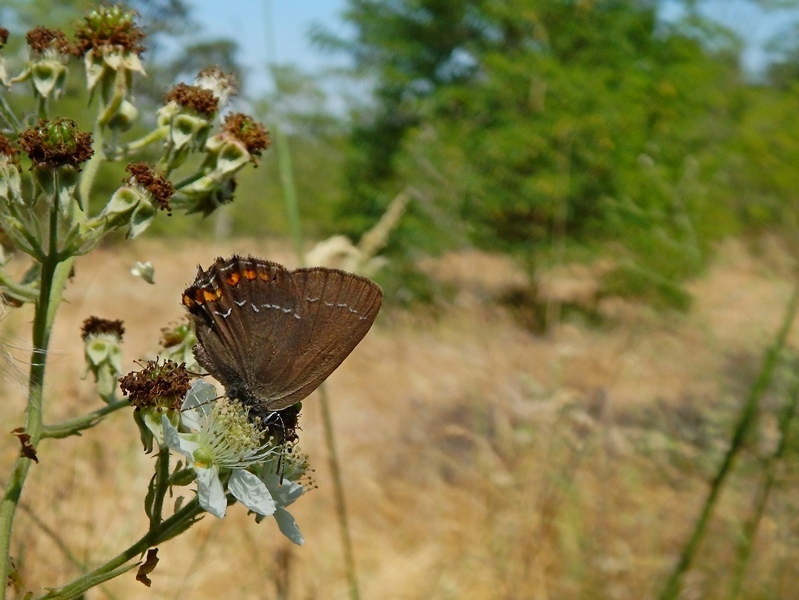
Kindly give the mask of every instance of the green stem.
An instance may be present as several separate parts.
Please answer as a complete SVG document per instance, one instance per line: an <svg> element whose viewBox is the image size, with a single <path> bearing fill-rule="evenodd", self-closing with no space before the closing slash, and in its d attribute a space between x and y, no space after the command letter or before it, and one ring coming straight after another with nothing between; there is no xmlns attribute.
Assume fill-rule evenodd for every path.
<svg viewBox="0 0 799 600"><path fill-rule="evenodd" d="M739 596L747 566L752 554L754 540L764 513L769 496L777 477L777 468L789 447L790 435L799 402L799 384L792 391L788 402L779 419L780 440L777 448L767 460L764 466L764 481L762 487L756 492L753 513L750 519L744 524L742 537L738 547L738 559L731 586L729 596L730 600L735 600Z"/></svg>
<svg viewBox="0 0 799 600"><path fill-rule="evenodd" d="M123 408L129 407L130 403L126 400L119 400L85 415L56 424L52 425L44 425L42 432L42 439L49 438L58 439L80 434L80 432L96 425L100 419L109 414Z"/></svg>
<svg viewBox="0 0 799 600"><path fill-rule="evenodd" d="M38 99L37 106L37 111L39 119L47 119L47 112L46 97L36 94Z"/></svg>
<svg viewBox="0 0 799 600"><path fill-rule="evenodd" d="M118 111L124 98L126 89L126 73L125 69L117 69L115 74L114 93L111 99L102 111L98 119L97 124L99 128L104 128L110 120Z"/></svg>
<svg viewBox="0 0 799 600"><path fill-rule="evenodd" d="M294 183L290 149L287 138L280 127L276 125L273 127L275 135L275 144L278 157L280 178L289 219L290 227L295 246L295 251L302 266L304 263L304 254L302 230L296 191Z"/></svg>
<svg viewBox="0 0 799 600"><path fill-rule="evenodd" d="M23 127L22 123L14 113L4 97L0 97L0 112L14 131L15 134L19 134Z"/></svg>
<svg viewBox="0 0 799 600"><path fill-rule="evenodd" d="M742 409L728 450L711 485L708 495L691 536L683 550L679 560L670 575L659 599L663 600L674 600L680 594L682 578L691 565L699 544L707 528L712 513L725 481L731 470L755 419L761 397L769 385L781 351L784 347L799 305L799 284L797 284L790 300L780 329L773 344L767 351L759 374L753 385Z"/></svg>
<svg viewBox="0 0 799 600"><path fill-rule="evenodd" d="M178 182L173 184L176 191L178 191L182 188L194 182L204 176L204 174L202 171L198 171L184 178Z"/></svg>
<svg viewBox="0 0 799 600"><path fill-rule="evenodd" d="M93 143L92 147L94 152L89 161L84 165L81 175L78 193L79 205L87 215L88 213L88 200L95 179L102 163L105 158L103 150L104 138L104 127L102 115L98 118L93 133Z"/></svg>
<svg viewBox="0 0 799 600"><path fill-rule="evenodd" d="M159 526L162 520L162 512L164 499L168 490L169 478L169 458L170 454L168 446L163 446L159 451L156 464L156 482L154 503L151 518L151 529Z"/></svg>
<svg viewBox="0 0 799 600"><path fill-rule="evenodd" d="M136 542L118 555L103 565L58 589L53 590L41 597L41 600L68 600L78 597L86 591L129 570L134 566L126 565L129 561L141 555L149 549L172 538L186 528L203 510L195 498L180 510L157 526L149 531Z"/></svg>
<svg viewBox="0 0 799 600"><path fill-rule="evenodd" d="M30 442L35 448L41 439L43 431L43 391L47 352L49 344L51 328L50 317L59 301L62 288L54 287L59 263L48 255L42 266L39 297L34 316L32 341L33 347L29 380L28 402L26 412L25 432L30 436ZM10 542L14 518L21 494L32 460L19 455L15 462L4 496L0 504L0 582L7 582L10 551ZM51 211L50 250L57 244L57 232L58 204L53 200ZM5 598L6 586L0 584L0 600Z"/></svg>

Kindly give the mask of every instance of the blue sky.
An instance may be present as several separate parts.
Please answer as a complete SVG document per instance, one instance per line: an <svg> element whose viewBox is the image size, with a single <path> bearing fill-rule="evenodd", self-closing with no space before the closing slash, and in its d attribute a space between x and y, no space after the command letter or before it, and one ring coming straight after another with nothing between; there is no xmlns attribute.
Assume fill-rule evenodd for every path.
<svg viewBox="0 0 799 600"><path fill-rule="evenodd" d="M269 88L266 66L270 61L295 63L307 71L319 71L326 67L346 64L346 58L338 55L325 54L312 47L308 39L308 31L314 22L340 33L347 33L340 16L347 4L347 0L217 0L195 0L191 2L195 18L210 38L226 37L238 40L241 50L240 59L248 72L250 84L249 94L256 94ZM708 0L704 3L709 13L724 24L732 27L741 33L747 42L744 63L748 70L755 71L765 63L766 55L762 46L772 35L787 27L797 13L785 10L766 13L751 1L737 0ZM666 0L662 13L668 18L674 18L679 12L677 0ZM270 49L267 36L270 31L274 34L274 57Z"/></svg>
<svg viewBox="0 0 799 600"><path fill-rule="evenodd" d="M308 31L314 22L338 32L346 31L339 15L347 5L345 0L224 0L196 0L190 3L194 11L194 17L211 37L224 37L233 39L239 42L241 52L240 57L242 63L248 71L252 93L267 88L266 65L270 62L297 64L307 71L318 71L326 67L346 64L346 57L327 55L312 47L309 41ZM272 57L267 36L271 33L274 37Z"/></svg>

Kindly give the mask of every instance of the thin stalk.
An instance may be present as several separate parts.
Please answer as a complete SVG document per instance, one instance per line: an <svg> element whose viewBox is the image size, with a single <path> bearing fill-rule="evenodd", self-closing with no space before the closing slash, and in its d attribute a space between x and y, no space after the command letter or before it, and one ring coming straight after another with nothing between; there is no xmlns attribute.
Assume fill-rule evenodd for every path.
<svg viewBox="0 0 799 600"><path fill-rule="evenodd" d="M329 464L333 481L336 509L344 555L345 567L350 590L350 597L354 600L358 600L360 596L352 542L348 523L345 494L336 446L335 434L326 387L324 383L318 388L322 410L322 417ZM275 147L278 154L278 163L283 193L299 264L304 267L305 261L302 231L292 167L289 144L285 135L279 127L275 126Z"/></svg>
<svg viewBox="0 0 799 600"><path fill-rule="evenodd" d="M722 489L755 419L761 397L769 385L781 351L784 347L799 305L799 284L797 284L789 301L782 324L773 344L766 352L761 369L742 408L729 448L712 483L707 497L690 538L682 551L680 558L670 575L660 596L660 600L674 600L680 594L682 578L691 566L698 546L703 537L709 523L711 515Z"/></svg>
<svg viewBox="0 0 799 600"><path fill-rule="evenodd" d="M354 600L360 597L353 551L347 515L344 488L341 478L340 465L337 454L333 424L325 384L323 383L319 388L326 447L328 448L329 463L333 480L336 506L344 554L346 572L350 590L350 597ZM302 230L289 146L286 136L280 127L275 125L275 146L278 157L280 179L296 253L301 266L305 265L305 257ZM274 40L271 13L271 2L267 0L264 6L266 43L270 59L275 58Z"/></svg>
<svg viewBox="0 0 799 600"><path fill-rule="evenodd" d="M734 600L739 597L747 565L751 557L755 538L771 491L776 480L777 467L789 446L790 431L799 405L799 385L795 385L787 405L781 415L779 423L780 437L778 446L772 455L768 458L764 467L764 481L762 486L756 494L753 513L750 519L745 523L742 538L738 548L738 560L734 573L729 595L730 600Z"/></svg>
<svg viewBox="0 0 799 600"><path fill-rule="evenodd" d="M0 97L0 112L14 132L15 134L19 134L23 127L22 123L17 116L16 116L4 97Z"/></svg>
<svg viewBox="0 0 799 600"><path fill-rule="evenodd" d="M118 400L101 408L84 415L57 424L49 425L44 425L42 432L42 439L49 438L53 438L58 439L80 434L80 432L96 425L99 420L105 416L122 408L130 407L130 403L126 400Z"/></svg>
<svg viewBox="0 0 799 600"><path fill-rule="evenodd" d="M354 555L347 515L346 500L337 451L335 434L332 422L332 417L325 384L324 383L318 388L321 404L326 446L328 451L328 461L334 485L335 503L343 549L347 576L350 589L350 596L352 600L358 600L360 596Z"/></svg>
<svg viewBox="0 0 799 600"><path fill-rule="evenodd" d="M347 515L346 500L336 445L335 432L332 422L332 416L325 384L323 383L318 389L322 411L322 418L329 465L333 481L336 510L344 554L345 567L350 590L350 597L354 600L358 600L360 596L353 549ZM279 128L275 127L276 133L276 148L284 196L299 264L304 267L305 261L301 225L291 163L289 146L286 137Z"/></svg>
<svg viewBox="0 0 799 600"><path fill-rule="evenodd" d="M273 128L275 134L276 150L278 156L280 179L287 211L292 237L300 264L304 266L304 251L302 230L297 198L293 175L293 170L289 144L283 130L276 124Z"/></svg>
<svg viewBox="0 0 799 600"><path fill-rule="evenodd" d="M78 192L79 205L85 213L88 213L88 200L94 182L100 167L105 157L103 150L104 140L104 135L103 110L97 120L92 136L93 142L92 147L94 152L90 159L84 166L82 170Z"/></svg>

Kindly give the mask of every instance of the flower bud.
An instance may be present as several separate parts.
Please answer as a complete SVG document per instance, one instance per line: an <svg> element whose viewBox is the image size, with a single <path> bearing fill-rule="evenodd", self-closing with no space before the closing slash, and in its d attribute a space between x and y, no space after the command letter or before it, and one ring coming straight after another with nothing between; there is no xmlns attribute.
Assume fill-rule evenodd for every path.
<svg viewBox="0 0 799 600"><path fill-rule="evenodd" d="M117 111L108 122L107 125L110 129L121 132L128 131L138 118L138 111L134 105L127 100L123 100L120 105Z"/></svg>
<svg viewBox="0 0 799 600"><path fill-rule="evenodd" d="M24 71L18 76L10 81L11 84L31 79L35 94L44 98L58 98L64 91L68 69L65 65L72 54L73 49L64 33L56 29L49 29L42 27L37 27L26 34L30 57L29 61Z"/></svg>
<svg viewBox="0 0 799 600"><path fill-rule="evenodd" d="M140 57L145 48L142 44L145 34L135 22L135 12L123 9L117 6L102 6L90 12L76 32L77 54L84 56L88 90L93 92L99 85L103 102L107 104L113 95L115 82L124 82L127 87L123 94L128 95L132 72L145 74ZM117 72L121 72L121 77L117 78Z"/></svg>
<svg viewBox="0 0 799 600"><path fill-rule="evenodd" d="M94 375L101 397L110 398L116 388L117 381L121 371L121 354L120 343L125 330L121 320L112 321L92 316L84 321L82 329L86 366L86 370Z"/></svg>

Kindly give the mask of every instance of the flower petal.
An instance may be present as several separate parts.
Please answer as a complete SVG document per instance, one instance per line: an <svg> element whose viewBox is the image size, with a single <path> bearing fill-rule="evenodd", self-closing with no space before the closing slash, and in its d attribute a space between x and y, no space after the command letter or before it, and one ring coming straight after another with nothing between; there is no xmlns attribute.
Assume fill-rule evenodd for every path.
<svg viewBox="0 0 799 600"><path fill-rule="evenodd" d="M213 402L218 396L216 389L213 386L202 380L197 380L188 392L182 404L183 416L183 421L186 426L198 432L210 416L213 410Z"/></svg>
<svg viewBox="0 0 799 600"><path fill-rule="evenodd" d="M219 477L217 467L214 466L209 469L197 468L198 499L201 507L213 515L220 519L224 517L226 512L227 502L226 495Z"/></svg>
<svg viewBox="0 0 799 600"><path fill-rule="evenodd" d="M164 440L169 448L184 455L190 459L189 465L193 467L193 454L200 445L194 441L186 439L184 435L179 434L178 432L170 422L166 415L162 415L162 420L161 422L163 430Z"/></svg>
<svg viewBox="0 0 799 600"><path fill-rule="evenodd" d="M275 512L276 504L271 495L268 489L259 478L246 470L237 469L232 472L228 485L229 491L250 510L262 515L267 516L271 515Z"/></svg>
<svg viewBox="0 0 799 600"><path fill-rule="evenodd" d="M274 517L278 524L280 530L289 540L298 545L303 545L304 539L294 518L289 512L282 508L277 508Z"/></svg>
<svg viewBox="0 0 799 600"><path fill-rule="evenodd" d="M277 474L271 473L262 473L261 478L279 507L284 507L288 506L298 499L304 492L303 486L295 482L285 479L281 483L280 478Z"/></svg>

